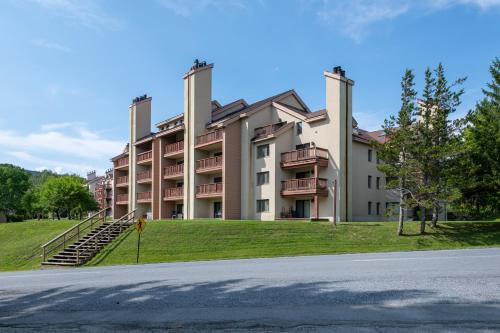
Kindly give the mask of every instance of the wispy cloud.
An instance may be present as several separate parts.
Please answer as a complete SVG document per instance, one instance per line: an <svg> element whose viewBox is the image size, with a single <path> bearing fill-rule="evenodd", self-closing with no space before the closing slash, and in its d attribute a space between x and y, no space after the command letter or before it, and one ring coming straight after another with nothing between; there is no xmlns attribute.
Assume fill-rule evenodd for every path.
<svg viewBox="0 0 500 333"><path fill-rule="evenodd" d="M57 166L66 172L75 172L83 175L85 171L93 169L103 170L110 166L109 159L122 151L125 143L104 138L96 131L89 130L86 124L82 122L65 122L63 123L54 123L42 125L39 131L32 133L21 133L13 131L0 131L0 150L12 157L27 163L33 168L50 167L53 171Z"/></svg>
<svg viewBox="0 0 500 333"><path fill-rule="evenodd" d="M245 1L239 0L156 0L156 2L177 15L184 17L190 17L195 14L206 10L212 8L223 11L240 10L247 10L248 7Z"/></svg>
<svg viewBox="0 0 500 333"><path fill-rule="evenodd" d="M122 26L122 22L119 20L106 14L104 10L100 4L94 0L25 0L29 2L36 4L50 12L50 14L67 19L71 23L76 23L86 28L97 30L109 29L114 30L118 29Z"/></svg>
<svg viewBox="0 0 500 333"><path fill-rule="evenodd" d="M391 20L410 13L414 11L425 12L430 12L438 10L442 10L461 5L477 7L481 10L485 10L493 8L500 8L500 0L423 0L419 1L405 0L339 0L335 1L327 0L323 0L320 8L317 12L319 19L326 24L337 30L342 34L350 38L359 43L369 31L370 27L378 23Z"/></svg>
<svg viewBox="0 0 500 333"><path fill-rule="evenodd" d="M58 97L62 95L82 96L82 93L80 90L63 86L58 84L48 84L45 88L45 93L50 97Z"/></svg>
<svg viewBox="0 0 500 333"><path fill-rule="evenodd" d="M60 51L65 52L69 52L72 50L71 49L61 44L54 42L47 41L47 40L40 39L38 40L33 41L33 43L35 46L47 49Z"/></svg>

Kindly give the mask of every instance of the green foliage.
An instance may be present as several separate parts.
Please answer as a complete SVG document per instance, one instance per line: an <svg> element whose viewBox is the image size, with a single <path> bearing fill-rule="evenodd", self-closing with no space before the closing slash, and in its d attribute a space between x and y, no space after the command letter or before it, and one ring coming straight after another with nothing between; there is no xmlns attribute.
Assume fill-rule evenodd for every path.
<svg viewBox="0 0 500 333"><path fill-rule="evenodd" d="M24 169L8 164L2 164L0 167L0 211L6 212L8 214L12 214L21 209L21 199L30 186L28 173Z"/></svg>
<svg viewBox="0 0 500 333"><path fill-rule="evenodd" d="M461 158L456 165L456 181L463 197L456 203L456 208L463 213L478 217L500 216L500 59L496 58L490 67L490 72L492 76L492 80L483 91L485 96L468 115L468 124L465 130L462 145L464 149Z"/></svg>

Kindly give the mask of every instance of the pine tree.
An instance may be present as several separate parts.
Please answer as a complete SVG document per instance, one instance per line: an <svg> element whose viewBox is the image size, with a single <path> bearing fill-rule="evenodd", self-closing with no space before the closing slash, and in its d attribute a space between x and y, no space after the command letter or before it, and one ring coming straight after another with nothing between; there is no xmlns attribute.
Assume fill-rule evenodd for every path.
<svg viewBox="0 0 500 333"><path fill-rule="evenodd" d="M399 212L399 219L397 235L402 235L404 227L404 211L412 206L414 201L412 195L412 186L415 182L411 179L416 175L412 162L414 146L413 118L415 111L415 101L417 93L414 88L414 75L412 71L407 68L401 82L401 107L397 116L392 116L385 121L384 128L386 136L389 140L383 144L375 144L380 158L385 162L378 167L380 171L384 172L390 181L386 184L387 188L397 191L400 199Z"/></svg>
<svg viewBox="0 0 500 333"><path fill-rule="evenodd" d="M490 66L492 81L487 84L488 89L483 89L484 97L469 114L467 118L469 122L464 132L464 142L465 152L457 165L456 179L462 196L457 205L464 213L478 217L495 217L500 215L500 100L500 59L496 58Z"/></svg>

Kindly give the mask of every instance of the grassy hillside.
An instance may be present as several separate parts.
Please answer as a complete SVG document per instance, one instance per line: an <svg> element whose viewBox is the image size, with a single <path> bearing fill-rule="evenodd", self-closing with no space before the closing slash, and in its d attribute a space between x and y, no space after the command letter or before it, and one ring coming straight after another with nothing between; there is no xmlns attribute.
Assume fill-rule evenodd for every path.
<svg viewBox="0 0 500 333"><path fill-rule="evenodd" d="M429 234L422 236L418 235L418 226L417 222L408 223L405 228L406 236L396 237L396 226L395 222L371 223L343 223L334 228L331 223L286 221L272 222L247 221L156 221L148 223L142 236L140 263L149 263L214 259L263 257L342 253L442 249L490 246L500 246L500 223L493 222L458 222L440 223L440 227L436 230L428 228ZM137 237L135 230L131 229L116 242L106 248L88 264L90 265L135 264Z"/></svg>
<svg viewBox="0 0 500 333"><path fill-rule="evenodd" d="M141 252L140 263L261 257L366 252L443 249L490 246L500 246L500 222L457 222L441 223L437 230L428 229L429 233L423 236L417 235L419 225L415 222L407 223L405 230L406 236L396 237L396 224L392 222L377 223L373 222L343 223L335 227L326 222L308 222L286 221L272 222L250 221L223 221L201 220L199 221L160 221L148 222L141 240ZM0 271L40 268L40 245L48 241L73 225L76 221L30 221L24 222L0 224ZM115 242L107 247L87 265L134 264L136 256L137 234L132 228Z"/></svg>
<svg viewBox="0 0 500 333"><path fill-rule="evenodd" d="M39 268L41 259L40 257L41 251L40 246L72 226L77 221L60 220L62 221L43 220L45 221L32 221L9 223L0 223L0 271L8 271L24 269L32 269Z"/></svg>

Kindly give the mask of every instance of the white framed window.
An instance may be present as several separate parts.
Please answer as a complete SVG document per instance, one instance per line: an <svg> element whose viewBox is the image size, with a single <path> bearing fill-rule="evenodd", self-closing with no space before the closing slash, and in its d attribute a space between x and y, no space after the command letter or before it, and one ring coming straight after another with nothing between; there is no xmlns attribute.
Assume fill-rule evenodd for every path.
<svg viewBox="0 0 500 333"><path fill-rule="evenodd" d="M257 146L257 158L263 158L267 156L269 156L269 144L264 144L266 145L261 145Z"/></svg>
<svg viewBox="0 0 500 333"><path fill-rule="evenodd" d="M269 200L267 199L260 199L262 200L257 200L257 211L258 213L267 212L269 211Z"/></svg>
<svg viewBox="0 0 500 333"><path fill-rule="evenodd" d="M296 134L298 135L302 134L303 125L302 122L297 122L296 127L297 125L296 130Z"/></svg>
<svg viewBox="0 0 500 333"><path fill-rule="evenodd" d="M269 182L269 172L267 171L265 172L258 172L257 175L257 184L258 186L266 184L270 183Z"/></svg>
<svg viewBox="0 0 500 333"><path fill-rule="evenodd" d="M368 161L371 162L372 160L372 151L370 148L368 151Z"/></svg>
<svg viewBox="0 0 500 333"><path fill-rule="evenodd" d="M372 203L370 200L368 203L368 215L371 215L372 213Z"/></svg>

